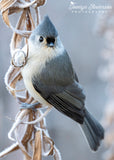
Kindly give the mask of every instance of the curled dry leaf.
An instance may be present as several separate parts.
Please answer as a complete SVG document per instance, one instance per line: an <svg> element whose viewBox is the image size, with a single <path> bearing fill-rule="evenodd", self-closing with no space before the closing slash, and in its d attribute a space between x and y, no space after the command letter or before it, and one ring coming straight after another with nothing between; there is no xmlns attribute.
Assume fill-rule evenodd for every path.
<svg viewBox="0 0 114 160"><path fill-rule="evenodd" d="M41 6L41 5L45 4L45 0L1 0L0 3L0 10L2 14L3 19L7 26L12 29L14 33L13 34L11 41L10 48L12 63L9 68L5 76L5 83L8 90L10 94L11 94L17 99L19 104L26 103L30 104L32 103L36 103L36 102L33 97L30 96L24 85L22 76L20 71L20 67L21 67L27 63L28 53L29 53L28 48L28 39L32 31L39 23L39 12L37 7ZM0 158L1 158L14 151L20 149L24 155L24 159L27 160L41 160L43 155L44 156L49 156L49 155L53 156L54 160L61 160L61 156L53 141L50 137L46 128L45 117L47 114L51 109L52 108L47 108L47 110L43 113L40 109L42 108L41 104L39 104L35 106L36 110L27 109L25 110L23 109L19 111L16 117L11 129L8 134L9 139L15 141L14 144L0 153ZM12 26L9 17L11 14L15 15L16 13L21 11L21 14L15 28ZM35 15L32 14L31 9L35 11Z"/></svg>
<svg viewBox="0 0 114 160"><path fill-rule="evenodd" d="M59 152L54 144L53 140L50 137L47 130L46 129L46 125L44 117L40 122L39 122L35 124L28 125L23 123L28 120L28 121L32 121L37 118L39 118L44 114L39 110L37 110L37 112L30 110L22 110L24 111L20 111L17 116L15 122L12 127L9 133L12 137L12 133L15 132L15 138L14 138L18 145L21 150L26 158L26 159L41 160L42 156L46 156L53 155L55 160L61 160L61 157Z"/></svg>
<svg viewBox="0 0 114 160"><path fill-rule="evenodd" d="M41 147L42 149L41 138L41 131L40 130L36 132L35 135L35 142L34 146L35 144L34 149L33 160L41 160L42 158L42 154Z"/></svg>
<svg viewBox="0 0 114 160"><path fill-rule="evenodd" d="M10 8L14 3L15 5L16 0L1 0L0 3L0 8L1 12L3 12Z"/></svg>
<svg viewBox="0 0 114 160"><path fill-rule="evenodd" d="M19 146L17 142L15 143L9 147L5 149L5 150L0 153L0 158L4 157L5 156L10 153L19 149Z"/></svg>

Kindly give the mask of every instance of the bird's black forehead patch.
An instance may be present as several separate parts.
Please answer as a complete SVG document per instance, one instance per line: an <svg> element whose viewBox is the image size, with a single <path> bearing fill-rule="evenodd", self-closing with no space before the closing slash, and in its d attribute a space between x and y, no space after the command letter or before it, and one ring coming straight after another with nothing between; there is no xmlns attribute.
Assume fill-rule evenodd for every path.
<svg viewBox="0 0 114 160"><path fill-rule="evenodd" d="M35 33L36 34L42 36L46 38L47 37L57 37L58 35L58 33L55 27L51 21L48 16L45 16L44 20L42 21L34 31L33 34Z"/></svg>

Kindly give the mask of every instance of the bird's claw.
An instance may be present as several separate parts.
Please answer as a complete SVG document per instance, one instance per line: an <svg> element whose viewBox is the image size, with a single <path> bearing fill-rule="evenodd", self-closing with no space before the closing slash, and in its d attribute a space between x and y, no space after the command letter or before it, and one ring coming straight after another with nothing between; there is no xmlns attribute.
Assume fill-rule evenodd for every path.
<svg viewBox="0 0 114 160"><path fill-rule="evenodd" d="M30 104L26 103L22 103L20 107L20 109L31 109L36 111L36 107L35 106L39 104L38 102L36 103Z"/></svg>

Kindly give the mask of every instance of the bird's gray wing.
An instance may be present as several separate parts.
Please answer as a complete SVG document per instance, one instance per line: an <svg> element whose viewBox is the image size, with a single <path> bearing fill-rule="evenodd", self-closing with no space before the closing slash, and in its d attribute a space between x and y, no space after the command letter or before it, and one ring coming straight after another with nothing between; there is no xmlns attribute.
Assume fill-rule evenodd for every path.
<svg viewBox="0 0 114 160"><path fill-rule="evenodd" d="M80 87L76 82L66 88L63 92L57 94L53 94L48 97L47 100L49 103L53 104L56 109L68 116L74 120L80 123L83 123L85 112L84 103L85 97L83 93L82 88L80 88Z"/></svg>
<svg viewBox="0 0 114 160"><path fill-rule="evenodd" d="M85 98L85 96L81 87L78 82L75 81L74 83L66 87L62 88L60 92L59 93L57 92L53 92L53 90L55 91L55 87L54 89L52 85L51 87L47 86L43 87L44 88L47 88L46 91L42 89L41 90L42 86L41 88L35 81L34 80L33 85L36 91L40 93L43 98L52 105L59 111L76 121L82 124L84 120L85 110L84 104ZM50 91L50 90L52 90L51 94ZM49 89L49 93L48 91Z"/></svg>

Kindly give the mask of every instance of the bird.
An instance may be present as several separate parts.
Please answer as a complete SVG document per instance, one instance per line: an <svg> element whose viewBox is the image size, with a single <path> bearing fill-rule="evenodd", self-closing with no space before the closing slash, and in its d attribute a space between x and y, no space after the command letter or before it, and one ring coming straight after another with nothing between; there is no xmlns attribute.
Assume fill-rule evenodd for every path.
<svg viewBox="0 0 114 160"><path fill-rule="evenodd" d="M100 145L102 140L104 139L104 130L102 126L89 112L85 106L85 95L82 86L80 85L78 77L73 67L70 57L67 52L62 43L59 35L57 30L55 26L47 15L46 15L39 25L33 30L28 40L29 51L26 65L22 67L21 71L24 83L26 88L31 96L43 106L50 106L55 108L62 113L77 122L81 127L84 133L90 147L94 151L96 151ZM27 108L27 105L24 106ZM30 108L30 104L29 106L28 108Z"/></svg>

